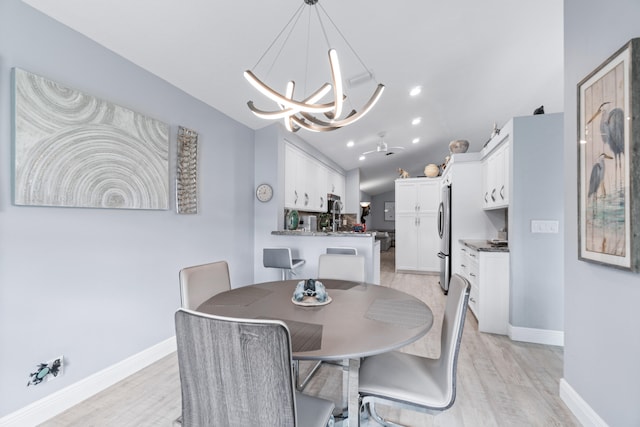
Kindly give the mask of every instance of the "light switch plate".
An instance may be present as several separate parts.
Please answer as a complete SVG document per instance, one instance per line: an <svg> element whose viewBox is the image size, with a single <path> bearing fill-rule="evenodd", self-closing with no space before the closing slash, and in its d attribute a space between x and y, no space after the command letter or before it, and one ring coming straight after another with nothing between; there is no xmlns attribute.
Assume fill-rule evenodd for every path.
<svg viewBox="0 0 640 427"><path fill-rule="evenodd" d="M531 220L531 233L548 233L557 234L559 229L559 222L555 220Z"/></svg>

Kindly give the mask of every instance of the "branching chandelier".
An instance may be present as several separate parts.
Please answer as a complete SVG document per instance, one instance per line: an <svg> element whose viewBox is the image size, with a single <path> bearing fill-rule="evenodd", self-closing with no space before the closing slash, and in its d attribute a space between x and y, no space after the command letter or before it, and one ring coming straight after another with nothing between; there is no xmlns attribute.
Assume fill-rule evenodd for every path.
<svg viewBox="0 0 640 427"><path fill-rule="evenodd" d="M348 99L344 91L345 84L340 66L336 49L329 47L328 56L331 78L331 83L325 83L305 97L300 100L294 100L295 82L291 79L287 84L283 95L267 85L251 70L245 70L244 75L251 85L269 99L278 105L278 110L268 111L257 108L252 101L247 102L249 109L258 117L265 119L283 119L286 129L292 132L296 132L302 128L310 131L321 132L335 130L355 122L367 114L378 101L384 90L384 85L378 84L374 92L359 112L353 109L348 113L344 114L347 109L345 105ZM253 69L254 71L280 38L285 37L284 42L274 61L277 59L303 12L305 5L313 6L326 43L331 46L319 11L320 8L358 60L366 70L368 79L373 77L360 58L335 25L322 6L318 5L318 0L304 0L304 4L301 5L275 39L260 58ZM332 91L334 101L322 103L323 98ZM307 56L309 53L309 45L307 41ZM288 28L287 35L283 36Z"/></svg>

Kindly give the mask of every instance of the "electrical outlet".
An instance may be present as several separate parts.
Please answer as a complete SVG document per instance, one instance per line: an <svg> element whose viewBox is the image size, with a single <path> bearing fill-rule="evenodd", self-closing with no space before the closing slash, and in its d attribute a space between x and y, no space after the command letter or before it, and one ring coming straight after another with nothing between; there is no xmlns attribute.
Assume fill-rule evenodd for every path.
<svg viewBox="0 0 640 427"><path fill-rule="evenodd" d="M554 220L531 220L531 233L548 233L557 234L559 229L559 222Z"/></svg>
<svg viewBox="0 0 640 427"><path fill-rule="evenodd" d="M27 386L32 385L37 385L43 382L47 382L63 374L63 370L64 362L63 355L49 361L38 364L35 371L29 374L30 379Z"/></svg>

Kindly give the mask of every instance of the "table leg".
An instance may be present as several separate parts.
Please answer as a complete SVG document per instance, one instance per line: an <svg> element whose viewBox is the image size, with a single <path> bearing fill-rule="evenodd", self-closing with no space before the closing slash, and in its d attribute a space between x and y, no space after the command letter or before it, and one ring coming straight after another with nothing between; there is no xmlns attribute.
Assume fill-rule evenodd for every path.
<svg viewBox="0 0 640 427"><path fill-rule="evenodd" d="M355 359L343 360L343 407L347 407L347 422L343 424L352 427L359 427L360 425L359 399L358 394L359 373L360 359L358 358L353 358Z"/></svg>

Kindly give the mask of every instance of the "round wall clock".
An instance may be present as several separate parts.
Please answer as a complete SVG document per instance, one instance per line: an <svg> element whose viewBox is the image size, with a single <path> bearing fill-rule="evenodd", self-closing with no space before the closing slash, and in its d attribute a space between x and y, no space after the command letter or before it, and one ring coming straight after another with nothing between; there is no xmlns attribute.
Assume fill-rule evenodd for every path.
<svg viewBox="0 0 640 427"><path fill-rule="evenodd" d="M261 184L257 187L256 192L256 196L258 200L262 202L266 202L270 200L273 196L273 191L272 187L268 184Z"/></svg>

